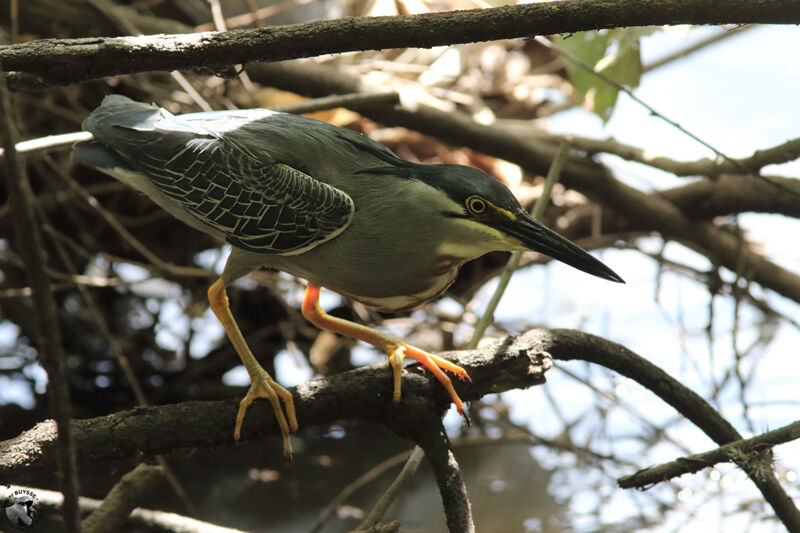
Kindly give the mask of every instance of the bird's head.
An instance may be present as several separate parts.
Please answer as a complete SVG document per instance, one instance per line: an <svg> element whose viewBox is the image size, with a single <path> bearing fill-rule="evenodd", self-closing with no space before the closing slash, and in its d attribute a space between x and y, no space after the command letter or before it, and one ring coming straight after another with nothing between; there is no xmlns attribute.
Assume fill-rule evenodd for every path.
<svg viewBox="0 0 800 533"><path fill-rule="evenodd" d="M464 259L472 259L492 250L532 250L546 255L582 271L607 280L624 283L622 278L600 261L578 246L545 226L528 213L505 185L481 171L467 166L449 164L425 165L410 162L399 158L388 149L365 138L356 135L344 138L358 149L360 154L369 153L384 164L362 169L360 173L389 175L403 179L417 180L425 186L414 188L417 202L429 204L436 210L435 219L441 221L436 230L441 241L440 254Z"/></svg>
<svg viewBox="0 0 800 533"><path fill-rule="evenodd" d="M543 225L526 211L506 186L482 172L473 168L457 165L426 165L417 168L417 178L434 188L442 191L447 197L447 208L441 211L442 216L452 219L455 223L450 225L452 235L444 236L454 245L460 241L458 233L481 235L501 250L532 250L544 254L582 271L610 281L623 282L622 278L601 262L580 247Z"/></svg>
<svg viewBox="0 0 800 533"><path fill-rule="evenodd" d="M532 250L544 254L582 271L607 280L624 283L623 279L600 261L578 246L545 226L530 215L522 206L506 186L479 170L461 165L421 165L398 159L387 151L377 155L391 165L378 168L369 168L366 172L392 175L421 182L426 186L415 188L419 201L429 203L437 210L436 217L442 221L435 230L441 240L440 254L469 260L492 250Z"/></svg>

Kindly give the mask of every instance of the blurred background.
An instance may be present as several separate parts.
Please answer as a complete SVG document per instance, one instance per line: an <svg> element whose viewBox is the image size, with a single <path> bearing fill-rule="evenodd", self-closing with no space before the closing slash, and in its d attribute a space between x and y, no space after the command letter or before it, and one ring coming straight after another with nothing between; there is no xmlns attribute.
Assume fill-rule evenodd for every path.
<svg viewBox="0 0 800 533"><path fill-rule="evenodd" d="M800 68L794 56L800 45L797 27L627 28L548 38L352 53L303 60L399 93L404 106L426 105L553 145L568 137L580 156L605 164L616 179L649 195L672 198L692 184L722 179L674 174L660 165L625 160L625 146L678 162L719 156L570 59L574 55L617 82L633 88L636 97L729 157L740 158L800 137ZM618 489L615 479L644 467L716 447L709 438L640 385L596 365L557 362L543 386L491 396L471 405L471 429L452 409L445 419L468 488L478 531L784 531L744 472L727 463L641 491ZM224 263L229 247L179 223L144 197L105 176L72 164L65 150L28 156L27 164L38 205L61 326L75 417L91 418L135 407L130 381L117 362L124 355L150 404L240 397L248 377L207 305L206 291ZM647 230L646 219L605 225L614 212L576 190L557 186L542 220L595 253L628 282L625 286L608 283L531 254L514 276L487 335L496 338L538 326L579 329L618 342L645 357L706 399L747 438L798 419L798 302L715 263L703 251ZM165 484L146 505L247 531L348 531L356 527L400 469L410 444L380 427L351 423L325 428L301 426L292 465L285 464L277 438L225 448L173 452L167 459L188 496L181 499ZM24 0L12 18L9 0L0 0L0 43L43 38L191 32L285 24L346 16L388 15L495 6L478 1L208 0ZM107 93L158 103L173 113L294 104L305 98L245 72L225 79L201 72L139 74L13 94L22 139L75 131ZM370 348L318 331L300 317L303 282L277 272L259 272L229 290L233 311L256 357L285 387L386 359ZM50 416L44 398L48 378L39 364L24 266L15 248L5 188L0 189L0 440L11 438ZM382 315L326 291L321 304L331 313L387 328L430 350L457 349L467 342L495 287L507 255L497 253L472 261L444 297L406 315ZM528 208L542 192L543 176L506 161L410 130L387 126L340 107L311 116L367 134L410 161L474 165L507 184ZM800 272L797 214L767 206L757 209L746 206L697 218L742 238L744 243L787 271ZM412 533L446 530L436 485L425 463L386 514ZM100 498L136 463L124 461L81 468L82 495ZM776 473L791 498L799 496L800 446L791 442L776 448ZM764 167L764 176L800 178L800 164L796 161ZM41 488L57 489L56 476L40 481ZM733 188L749 177L739 176L725 183ZM95 306L87 306L82 290L90 292ZM607 141L591 150L587 139ZM56 521L39 525L57 532Z"/></svg>

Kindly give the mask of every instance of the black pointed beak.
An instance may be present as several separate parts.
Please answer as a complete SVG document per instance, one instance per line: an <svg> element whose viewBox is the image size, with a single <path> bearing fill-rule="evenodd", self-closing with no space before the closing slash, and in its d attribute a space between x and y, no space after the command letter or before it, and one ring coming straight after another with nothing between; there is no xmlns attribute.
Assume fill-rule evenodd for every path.
<svg viewBox="0 0 800 533"><path fill-rule="evenodd" d="M498 229L520 241L522 245L531 250L542 253L577 269L600 278L621 283L625 283L623 279L603 263L578 246L542 224L535 219L525 211L521 209L514 213L516 218L498 225Z"/></svg>

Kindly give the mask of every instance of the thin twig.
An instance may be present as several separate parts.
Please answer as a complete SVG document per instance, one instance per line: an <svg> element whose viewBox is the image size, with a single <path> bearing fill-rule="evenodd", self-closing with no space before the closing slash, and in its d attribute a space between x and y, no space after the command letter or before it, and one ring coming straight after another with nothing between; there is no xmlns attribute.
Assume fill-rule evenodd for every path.
<svg viewBox="0 0 800 533"><path fill-rule="evenodd" d="M277 111L295 114L303 114L342 107L357 111L360 107L377 105L390 107L400 102L399 94L396 92L385 92L383 93L354 93L344 94L312 99L304 102L282 106L277 106L270 108Z"/></svg>
<svg viewBox="0 0 800 533"><path fill-rule="evenodd" d="M257 27L264 27L264 20L278 14L315 1L316 0L288 0L275 5L271 5L257 9L253 0L247 0L248 6L250 12L225 19L225 25L229 28L237 28L249 25L255 23ZM215 29L215 23L206 23L197 26L196 31L201 32Z"/></svg>
<svg viewBox="0 0 800 533"><path fill-rule="evenodd" d="M6 73L0 73L0 116L4 117L0 124L0 140L6 155L4 159L10 203L13 207L12 212L17 243L24 258L31 286L38 334L37 344L40 362L48 374L48 403L58 426L58 462L60 487L64 495L63 519L65 530L70 533L78 533L80 529L78 510L79 482L71 421L72 417L70 396L65 366L65 356L62 349L57 308L53 295L49 290L50 284L45 267L45 254L42 237L34 209L35 201L24 167L15 150L17 133L13 121L14 113L6 83Z"/></svg>
<svg viewBox="0 0 800 533"><path fill-rule="evenodd" d="M178 70L170 71L170 74L173 78L195 103L199 107L205 112L213 111L213 108L191 84L187 78Z"/></svg>
<svg viewBox="0 0 800 533"><path fill-rule="evenodd" d="M618 481L620 488L644 488L689 473L694 473L722 462L732 462L739 464L744 461L749 462L751 468L758 469L758 460L765 460L763 453L775 446L800 439L800 420L774 430L766 432L748 439L739 440L709 451L680 458L670 462L641 470L631 475L621 477ZM767 468L763 469L766 476L772 475L771 464L771 453L767 459Z"/></svg>
<svg viewBox="0 0 800 533"><path fill-rule="evenodd" d="M125 228L108 209L107 209L92 195L87 191L76 181L66 173L58 173L71 189L76 193L91 207L98 212L103 219L127 241L130 245L154 266L163 272L179 276L197 276L199 272L204 274L205 272L194 267L188 267L176 265L164 261L154 253Z"/></svg>
<svg viewBox="0 0 800 533"><path fill-rule="evenodd" d="M417 470L425 455L421 447L416 446L409 457L400 473L384 493L368 515L360 524L358 529L367 529L378 524L388 508L397 496L402 488L411 478Z"/></svg>
<svg viewBox="0 0 800 533"><path fill-rule="evenodd" d="M376 465L340 490L339 494L320 512L317 518L308 533L318 533L324 525L337 509L347 501L349 497L359 489L376 479L389 470L401 464L408 459L410 453L407 451L395 455L387 459Z"/></svg>
<svg viewBox="0 0 800 533"><path fill-rule="evenodd" d="M498 281L498 285L489 302L485 311L476 325L475 329L466 349L475 349L488 327L494 320L494 314L514 272L518 267L523 252L515 251L511 255ZM535 218L540 218L544 212L553 187L559 178L569 152L569 143L563 140L550 167L541 196L537 199L532 213Z"/></svg>
<svg viewBox="0 0 800 533"><path fill-rule="evenodd" d="M538 43L573 63L582 69L594 75L605 83L626 94L632 99L647 110L650 114L659 118L666 122L697 142L710 150L719 157L732 161L732 159L710 144L655 109L643 100L637 97L631 89L606 75L593 66L584 61L576 55L556 45L545 37L538 36L533 39Z"/></svg>
<svg viewBox="0 0 800 533"><path fill-rule="evenodd" d="M220 0L207 0L211 8L212 18L215 27L214 29L219 32L224 32L228 30L221 6ZM249 95L253 95L256 89L249 76L241 64L238 64L233 66L245 90Z"/></svg>
<svg viewBox="0 0 800 533"><path fill-rule="evenodd" d="M712 35L702 39L686 47L671 53L643 66L642 71L643 73L651 71L661 67L673 61L684 58L693 53L731 37L739 34L744 31L758 27L755 25L749 24L724 29Z"/></svg>
<svg viewBox="0 0 800 533"><path fill-rule="evenodd" d="M791 139L775 146L755 151L750 156L731 160L705 158L693 161L681 161L654 154L642 148L621 143L612 138L604 139L593 139L570 134L564 136L546 135L542 134L542 138L555 141L565 138L577 149L591 154L606 153L668 172L678 176L705 176L716 177L722 174L750 174L768 165L790 162L800 157L800 138Z"/></svg>
<svg viewBox="0 0 800 533"><path fill-rule="evenodd" d="M719 158L729 162L742 172L764 181L790 194L797 195L797 192L787 188L781 184L761 175L759 171L744 166L735 159L727 155L709 143L665 115L659 112L643 100L634 94L633 90L606 75L574 54L557 46L548 39L537 35L534 40L557 54L562 56L586 71L591 73L609 85L626 94L634 101L643 107L652 115L664 121L698 143L710 150Z"/></svg>
<svg viewBox="0 0 800 533"><path fill-rule="evenodd" d="M16 152L21 154L67 147L72 146L75 142L88 141L93 139L92 133L84 131L63 134L47 136L20 142L16 144ZM0 148L0 159L5 154L4 150Z"/></svg>
<svg viewBox="0 0 800 533"><path fill-rule="evenodd" d="M10 23L11 21L10 30L10 40L12 43L17 41L19 34L19 0L11 0L10 7Z"/></svg>

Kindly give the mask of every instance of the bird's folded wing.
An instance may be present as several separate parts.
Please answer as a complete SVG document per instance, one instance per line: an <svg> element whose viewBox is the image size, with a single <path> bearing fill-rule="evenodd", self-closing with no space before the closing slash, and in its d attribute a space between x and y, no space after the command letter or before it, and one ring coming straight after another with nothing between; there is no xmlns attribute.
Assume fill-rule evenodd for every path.
<svg viewBox="0 0 800 533"><path fill-rule="evenodd" d="M224 234L227 241L236 246L251 251L270 254L294 254L301 253L336 236L348 226L354 213L354 205L349 195L299 170L272 158L267 147L255 151L233 140L235 136L206 129L194 122L185 122L161 109L125 99L118 101L119 110L110 109L116 102L105 103L85 122L84 127L93 133L97 142L110 151L134 170L145 175L163 194L176 202L186 211Z"/></svg>

